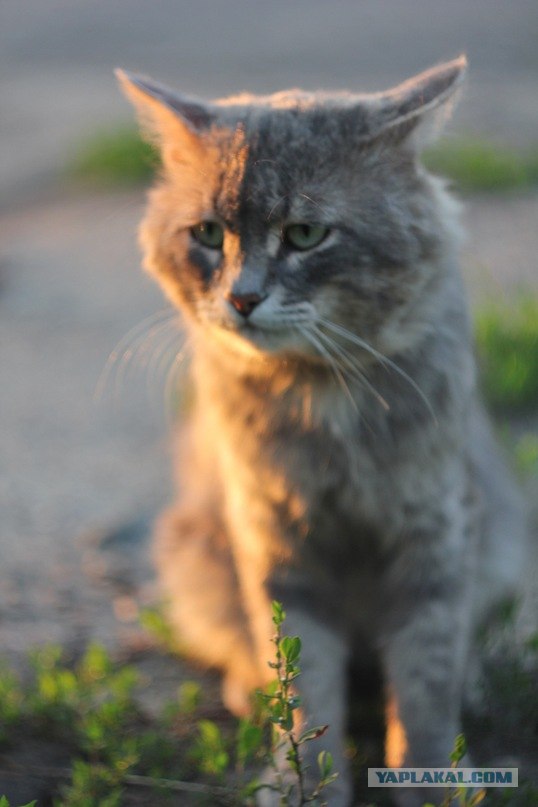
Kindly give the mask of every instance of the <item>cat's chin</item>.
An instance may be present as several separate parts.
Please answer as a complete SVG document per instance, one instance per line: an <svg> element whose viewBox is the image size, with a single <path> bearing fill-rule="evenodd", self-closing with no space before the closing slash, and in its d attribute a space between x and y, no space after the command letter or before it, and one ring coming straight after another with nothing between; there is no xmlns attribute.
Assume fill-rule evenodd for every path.
<svg viewBox="0 0 538 807"><path fill-rule="evenodd" d="M279 359L283 360L290 357L308 359L308 347L299 342L296 335L288 331L264 330L257 328L244 328L240 330L233 330L217 327L212 329L212 333L219 343L225 346L229 351L246 358L254 359L259 361Z"/></svg>

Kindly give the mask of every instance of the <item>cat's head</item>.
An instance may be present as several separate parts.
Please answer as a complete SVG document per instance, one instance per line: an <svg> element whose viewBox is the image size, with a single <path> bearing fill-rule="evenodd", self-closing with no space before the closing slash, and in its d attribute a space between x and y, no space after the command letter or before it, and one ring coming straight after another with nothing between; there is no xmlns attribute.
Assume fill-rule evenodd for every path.
<svg viewBox="0 0 538 807"><path fill-rule="evenodd" d="M465 57L428 71L387 92L367 95L284 92L266 97L243 95L210 103L187 99L150 80L118 71L119 80L162 153L162 178L152 192L142 234L146 268L158 278L171 300L182 310L193 328L226 351L329 359L334 341L341 341L341 327L386 354L399 350L417 331L417 311L434 281L449 241L440 187L421 167L417 154L448 109L465 70Z"/></svg>

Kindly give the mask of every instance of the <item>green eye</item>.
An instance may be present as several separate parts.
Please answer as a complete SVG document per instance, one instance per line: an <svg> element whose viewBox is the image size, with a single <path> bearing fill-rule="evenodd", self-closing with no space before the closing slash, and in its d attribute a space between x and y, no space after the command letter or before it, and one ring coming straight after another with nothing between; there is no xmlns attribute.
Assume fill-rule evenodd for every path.
<svg viewBox="0 0 538 807"><path fill-rule="evenodd" d="M306 250L314 248L322 242L329 233L329 228L322 225L309 224L305 223L299 223L288 226L284 231L284 239L287 245L297 250Z"/></svg>
<svg viewBox="0 0 538 807"><path fill-rule="evenodd" d="M222 249L224 238L224 231L222 226L216 222L211 220L207 220L198 224L191 228L191 234L199 243L208 248L218 250Z"/></svg>

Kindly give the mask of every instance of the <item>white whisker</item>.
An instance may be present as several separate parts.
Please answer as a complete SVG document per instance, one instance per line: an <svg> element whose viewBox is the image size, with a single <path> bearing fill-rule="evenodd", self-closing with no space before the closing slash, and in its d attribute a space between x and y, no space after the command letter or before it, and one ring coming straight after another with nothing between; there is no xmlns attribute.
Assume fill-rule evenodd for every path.
<svg viewBox="0 0 538 807"><path fill-rule="evenodd" d="M165 336L163 342L159 348L153 353L147 366L146 375L146 379L148 394L151 398L153 405L157 411L162 407L163 401L163 389L165 389L168 374L178 355L183 351L185 344L185 336L175 328L173 332Z"/></svg>
<svg viewBox="0 0 538 807"><path fill-rule="evenodd" d="M325 347L311 330L298 326L299 330L302 334L316 349L320 355L326 359L335 376L356 412L359 412L357 404L345 379L337 363Z"/></svg>
<svg viewBox="0 0 538 807"><path fill-rule="evenodd" d="M374 348L361 338L347 329L323 317L319 317L318 321L345 339L353 343L373 356L385 369L390 368L406 381L414 390L420 398L427 409L433 420L437 425L437 418L427 397L414 380L401 368L392 360Z"/></svg>
<svg viewBox="0 0 538 807"><path fill-rule="evenodd" d="M172 337L177 339L177 331L175 321L168 320L154 326L146 333L137 338L125 353L117 367L114 389L115 400L118 400L121 394L136 373L144 373L149 365L151 358L159 349L163 339L170 340L170 329L172 328ZM157 343L157 350L154 348Z"/></svg>
<svg viewBox="0 0 538 807"><path fill-rule="evenodd" d="M385 411L390 411L390 406L383 396L379 393L371 383L364 372L361 371L351 353L329 337L329 335L316 328L316 333L319 338L324 339L326 343L333 349L335 353L341 357L347 368L347 372L351 375L372 394Z"/></svg>
<svg viewBox="0 0 538 807"><path fill-rule="evenodd" d="M169 426L173 425L175 412L174 409L174 393L177 389L179 373L186 357L190 346L188 338L179 352L177 353L175 358L168 370L164 387L164 396L166 421Z"/></svg>
<svg viewBox="0 0 538 807"><path fill-rule="evenodd" d="M177 314L173 309L167 308L167 309L159 311L147 317L127 332L119 341L109 355L104 367L96 384L93 399L95 403L101 402L106 388L109 383L113 371L124 358L126 353L132 353L132 345L138 341L141 337L145 337L150 326L157 322L164 322L169 320Z"/></svg>

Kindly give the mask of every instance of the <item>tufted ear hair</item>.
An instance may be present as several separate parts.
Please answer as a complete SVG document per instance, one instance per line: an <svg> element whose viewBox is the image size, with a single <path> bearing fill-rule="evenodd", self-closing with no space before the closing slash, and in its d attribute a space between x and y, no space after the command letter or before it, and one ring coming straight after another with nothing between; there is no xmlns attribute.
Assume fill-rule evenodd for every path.
<svg viewBox="0 0 538 807"><path fill-rule="evenodd" d="M168 146L173 145L175 151L182 146L192 149L200 149L203 134L212 126L215 115L211 105L182 96L166 87L148 78L132 74L117 68L115 74L125 95L133 104L137 111L143 133L146 138L160 146L165 159Z"/></svg>
<svg viewBox="0 0 538 807"><path fill-rule="evenodd" d="M407 141L418 151L436 137L451 114L467 68L467 58L462 55L456 59L434 67L385 92L372 96L371 125L374 135L389 138L394 141Z"/></svg>

